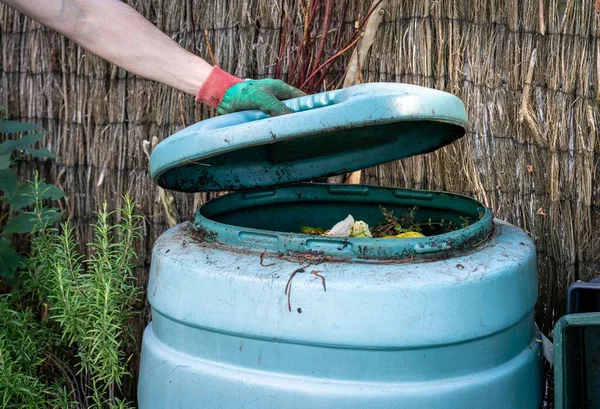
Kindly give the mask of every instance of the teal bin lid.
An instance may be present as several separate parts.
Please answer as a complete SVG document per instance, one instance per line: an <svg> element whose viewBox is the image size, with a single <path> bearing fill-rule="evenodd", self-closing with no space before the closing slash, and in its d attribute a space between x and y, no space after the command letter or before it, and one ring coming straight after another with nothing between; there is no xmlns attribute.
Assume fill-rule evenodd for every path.
<svg viewBox="0 0 600 409"><path fill-rule="evenodd" d="M201 121L174 134L157 145L150 157L150 169L153 180L163 188L182 192L246 190L291 184L362 169L395 160L433 151L456 140L464 135L467 122L466 110L461 100L452 94L419 86L394 83L367 83L343 89L309 95L284 102L294 113L276 117L269 117L261 111L243 111L220 116Z"/></svg>

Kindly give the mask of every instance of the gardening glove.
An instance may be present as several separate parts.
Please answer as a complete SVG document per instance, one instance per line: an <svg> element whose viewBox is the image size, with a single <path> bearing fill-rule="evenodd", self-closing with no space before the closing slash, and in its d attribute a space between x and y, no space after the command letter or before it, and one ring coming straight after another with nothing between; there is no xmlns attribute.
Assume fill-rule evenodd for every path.
<svg viewBox="0 0 600 409"><path fill-rule="evenodd" d="M281 100L304 96L304 93L280 80L271 79L253 80L243 80L225 72L216 66L214 66L208 78L197 93L196 100L217 109L217 114L224 114L239 111L257 109L266 113L270 116L276 116L291 113L290 109L281 102Z"/></svg>

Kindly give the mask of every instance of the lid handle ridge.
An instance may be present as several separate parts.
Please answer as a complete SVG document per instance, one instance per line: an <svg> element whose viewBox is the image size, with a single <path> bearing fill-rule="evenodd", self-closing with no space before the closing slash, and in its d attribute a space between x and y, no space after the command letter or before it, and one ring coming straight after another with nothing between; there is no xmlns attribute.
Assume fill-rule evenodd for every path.
<svg viewBox="0 0 600 409"><path fill-rule="evenodd" d="M295 113L307 111L321 108L337 104L347 99L346 97L347 93L341 91L344 90L337 90L321 93L308 95L284 101L284 104Z"/></svg>

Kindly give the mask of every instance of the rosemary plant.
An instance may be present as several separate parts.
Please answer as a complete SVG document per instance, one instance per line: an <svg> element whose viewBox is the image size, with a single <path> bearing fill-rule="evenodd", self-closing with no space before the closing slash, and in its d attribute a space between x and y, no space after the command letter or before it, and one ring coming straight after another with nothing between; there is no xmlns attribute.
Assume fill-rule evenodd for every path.
<svg viewBox="0 0 600 409"><path fill-rule="evenodd" d="M135 243L139 236L138 217L134 212L135 204L129 197L124 197L124 206L116 212L108 211L106 203L98 214L94 240L90 243L91 255L86 259L79 253L73 227L66 221L58 229L48 225L48 214L44 206L44 184L36 177L31 184L34 197L31 217L39 227L32 236L31 247L23 292L20 297L9 295L10 300L0 299L0 320L11 322L1 314L15 315L13 320L22 331L0 329L0 396L4 408L92 408L96 409L129 408L129 404L118 397L123 378L128 375L125 348L131 336L128 324L138 292L134 279ZM31 313L31 308L21 305L26 298L28 305L40 305L40 316ZM47 366L49 375L40 378L40 371ZM110 221L114 219L119 219L115 225Z"/></svg>

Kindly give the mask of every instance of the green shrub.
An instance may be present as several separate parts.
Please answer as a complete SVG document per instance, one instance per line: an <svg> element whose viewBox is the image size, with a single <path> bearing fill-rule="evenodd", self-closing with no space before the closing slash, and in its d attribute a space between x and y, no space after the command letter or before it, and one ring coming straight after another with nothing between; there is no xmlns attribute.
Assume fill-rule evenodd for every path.
<svg viewBox="0 0 600 409"><path fill-rule="evenodd" d="M129 404L118 397L123 378L128 375L125 348L131 337L128 324L139 291L132 274L136 257L134 246L139 234L139 216L134 214L135 204L129 197L124 197L124 206L116 212L108 211L106 203L98 213L94 240L89 245L91 254L87 259L79 253L73 227L67 222L55 227L62 214L57 209L46 204L65 195L58 187L46 183L35 173L32 183L20 184L11 166L29 155L52 158L52 153L46 149L31 149L31 145L40 140L44 133L25 133L38 130L37 126L7 120L0 111L0 133L25 135L0 143L0 189L3 193L0 199L9 205L9 211L0 222L0 280L11 285L18 280L23 286L14 287L9 294L0 295L0 402L5 409L54 408L68 409L81 408L129 408ZM17 254L8 238L15 233L28 233L31 240L30 254L26 257Z"/></svg>
<svg viewBox="0 0 600 409"><path fill-rule="evenodd" d="M37 292L39 299L49 306L49 319L58 325L58 332L66 345L73 348L78 370L86 381L85 389L89 391L90 407L127 407L114 396L121 384L123 377L128 375L124 347L130 335L127 324L132 312L132 305L139 293L133 275L135 255L134 244L139 235L138 217L134 213L135 203L126 196L123 208L119 210L121 222L112 225L109 221L115 212L108 212L106 204L97 215L97 223L94 227L95 237L91 244L91 256L86 261L77 251L77 244L73 235L73 228L64 222L59 230L49 227L41 229L33 237L27 279L28 287ZM41 196L35 202L34 213L41 226L46 223L41 206Z"/></svg>
<svg viewBox="0 0 600 409"><path fill-rule="evenodd" d="M7 281L14 279L16 272L23 266L24 260L14 249L9 238L13 233L30 233L34 231L36 223L26 209L34 201L31 185L18 183L17 175L12 166L28 157L47 158L55 158L54 154L46 148L35 149L30 146L41 140L47 132L41 132L36 125L8 120L5 115L4 110L0 108L0 133L18 137L0 143L0 189L3 193L0 200L9 204L9 211L0 218L0 223L4 223L0 228L0 279ZM59 187L41 182L39 188L42 199L58 200L66 194ZM44 208L44 218L49 225L61 219L61 212L55 208Z"/></svg>
<svg viewBox="0 0 600 409"><path fill-rule="evenodd" d="M20 302L14 294L5 294L0 296L0 320L3 324L0 333L0 397L1 407L5 409L34 409L47 407L52 408L69 408L69 394L62 385L60 379L49 379L41 372L47 359L46 354L55 338L54 334L39 323L30 308L14 309Z"/></svg>

